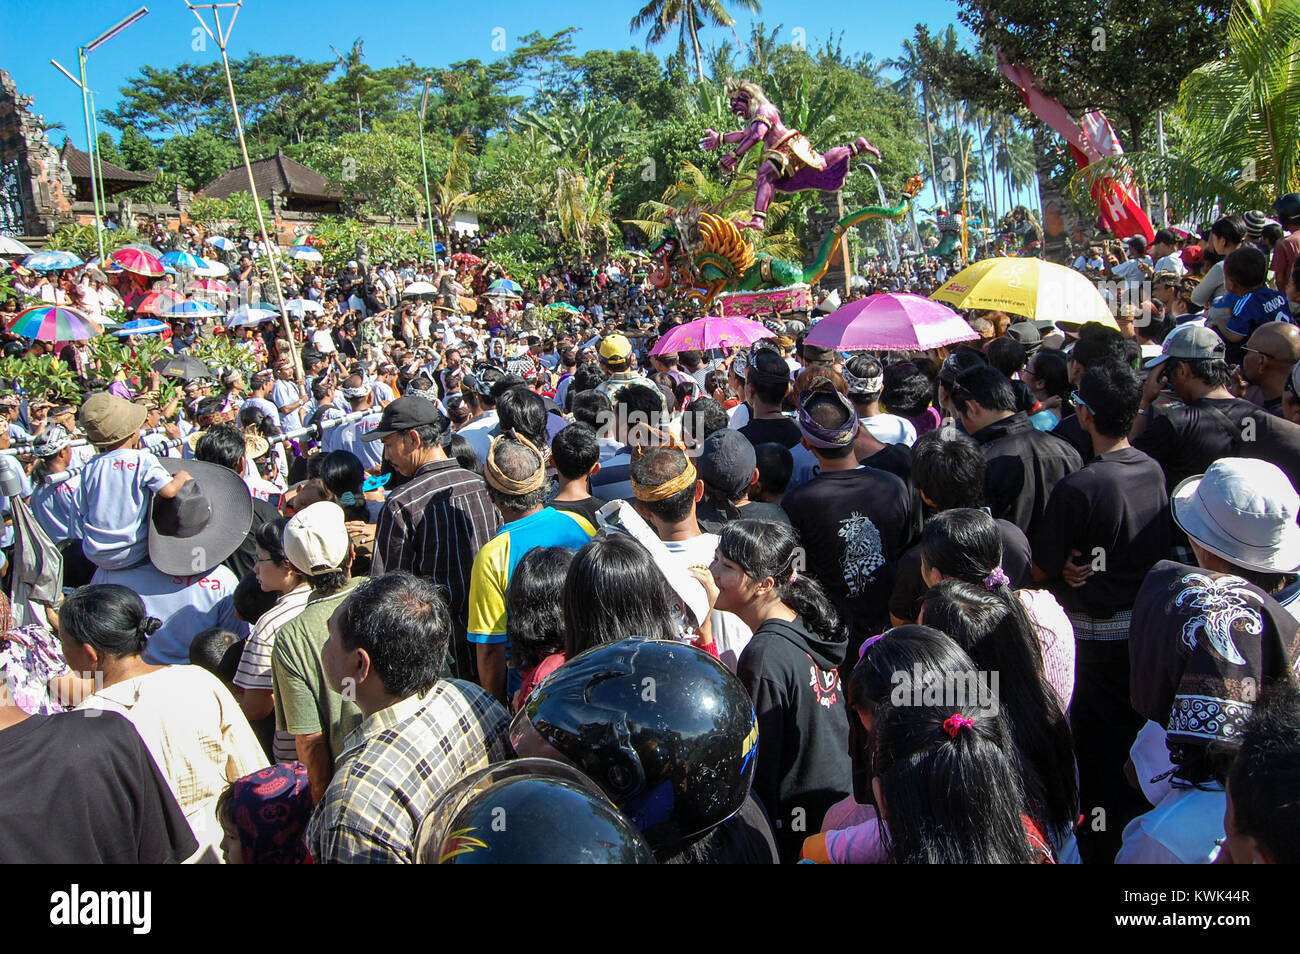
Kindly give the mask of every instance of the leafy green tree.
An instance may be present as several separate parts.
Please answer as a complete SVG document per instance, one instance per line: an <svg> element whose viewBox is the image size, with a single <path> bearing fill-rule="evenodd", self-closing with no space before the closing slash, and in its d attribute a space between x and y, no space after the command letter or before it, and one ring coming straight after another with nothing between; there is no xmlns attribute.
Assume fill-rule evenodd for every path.
<svg viewBox="0 0 1300 954"><path fill-rule="evenodd" d="M254 202L260 204L263 217L268 223L272 221L271 211L265 200L255 199L251 194L245 191L240 191L231 194L226 200L229 211L230 218L236 221L240 227L251 234L257 232L259 227L257 213Z"/></svg>
<svg viewBox="0 0 1300 954"><path fill-rule="evenodd" d="M109 132L101 131L97 138L97 149L101 162L110 162L122 168L124 161L119 151L117 146Z"/></svg>
<svg viewBox="0 0 1300 954"><path fill-rule="evenodd" d="M124 168L134 171L152 171L159 168L158 151L155 145L138 131L134 125L127 125L122 131L119 151L123 161Z"/></svg>
<svg viewBox="0 0 1300 954"><path fill-rule="evenodd" d="M179 178L183 186L190 191L196 191L241 162L237 146L229 140L206 129L201 129L188 136L174 136L163 143L159 151L161 166L164 171Z"/></svg>

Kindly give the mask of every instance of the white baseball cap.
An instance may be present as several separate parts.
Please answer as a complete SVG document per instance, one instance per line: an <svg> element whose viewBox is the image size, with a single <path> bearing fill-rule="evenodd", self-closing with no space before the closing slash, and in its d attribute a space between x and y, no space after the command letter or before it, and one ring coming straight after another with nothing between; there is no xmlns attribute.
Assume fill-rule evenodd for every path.
<svg viewBox="0 0 1300 954"><path fill-rule="evenodd" d="M1200 546L1239 567L1262 572L1294 572L1300 565L1300 527L1296 524L1300 510L1300 496L1284 472L1274 464L1256 459L1223 458L1213 463L1204 475L1189 477L1178 485L1171 496L1174 521Z"/></svg>
<svg viewBox="0 0 1300 954"><path fill-rule="evenodd" d="M310 505L297 513L286 523L282 536L282 544L286 557L293 566L308 577L337 571L346 559L350 548L350 539L346 529L344 512L335 502L321 501Z"/></svg>

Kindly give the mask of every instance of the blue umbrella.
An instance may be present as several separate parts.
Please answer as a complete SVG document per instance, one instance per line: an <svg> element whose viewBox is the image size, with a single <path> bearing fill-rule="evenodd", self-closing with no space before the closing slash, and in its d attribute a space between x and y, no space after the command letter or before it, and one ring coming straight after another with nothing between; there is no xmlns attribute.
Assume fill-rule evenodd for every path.
<svg viewBox="0 0 1300 954"><path fill-rule="evenodd" d="M140 335L159 334L168 329L168 325L164 322L152 319L136 319L122 324L119 328L112 332L112 336L125 337L129 335Z"/></svg>
<svg viewBox="0 0 1300 954"><path fill-rule="evenodd" d="M212 235L205 238L205 243L223 251L227 251L237 247L235 242L222 236Z"/></svg>
<svg viewBox="0 0 1300 954"><path fill-rule="evenodd" d="M230 313L227 322L227 327L240 327L248 325L256 325L266 320L275 318L279 316L279 312L266 306L245 304Z"/></svg>
<svg viewBox="0 0 1300 954"><path fill-rule="evenodd" d="M172 315L199 316L209 316L221 314L221 310L207 302L199 300L185 300L168 309L167 314Z"/></svg>
<svg viewBox="0 0 1300 954"><path fill-rule="evenodd" d="M171 251L161 256L161 260L165 265L169 264L176 268L199 269L206 267L205 261L197 256L185 251Z"/></svg>
<svg viewBox="0 0 1300 954"><path fill-rule="evenodd" d="M84 264L80 257L71 252L59 250L46 250L27 256L23 261L23 266L36 271L51 271L77 268Z"/></svg>
<svg viewBox="0 0 1300 954"><path fill-rule="evenodd" d="M439 242L435 242L435 252L442 253L446 251L445 243Z"/></svg>
<svg viewBox="0 0 1300 954"><path fill-rule="evenodd" d="M507 279L499 279L491 283L485 294L499 296L510 296L519 297L522 290L520 286L514 281Z"/></svg>

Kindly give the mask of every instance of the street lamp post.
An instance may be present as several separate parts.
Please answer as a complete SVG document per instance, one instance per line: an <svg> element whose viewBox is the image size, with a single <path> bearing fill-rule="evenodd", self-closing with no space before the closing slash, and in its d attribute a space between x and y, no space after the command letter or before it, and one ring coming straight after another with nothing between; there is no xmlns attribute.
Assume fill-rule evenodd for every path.
<svg viewBox="0 0 1300 954"><path fill-rule="evenodd" d="M148 11L147 7L141 7L78 50L79 81L55 61L50 61L81 89L84 121L88 148L87 153L89 166L97 243L100 260L104 260L103 227L101 206L102 180L102 170L97 174L98 145L93 136L91 111L93 107L86 76L86 59L88 54L146 15ZM106 196L102 196L103 208L107 207Z"/></svg>
<svg viewBox="0 0 1300 954"><path fill-rule="evenodd" d="M424 80L424 85L419 114L419 138L426 204L426 214L432 252L436 263L437 258L436 241L434 230L424 137L424 128L428 99L432 78L427 76Z"/></svg>

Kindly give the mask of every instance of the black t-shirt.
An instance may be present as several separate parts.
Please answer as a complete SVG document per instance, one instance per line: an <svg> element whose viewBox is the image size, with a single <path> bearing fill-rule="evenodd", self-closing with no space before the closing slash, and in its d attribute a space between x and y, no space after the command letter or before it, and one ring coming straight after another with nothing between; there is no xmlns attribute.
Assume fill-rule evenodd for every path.
<svg viewBox="0 0 1300 954"><path fill-rule="evenodd" d="M1169 555L1171 522L1169 501L1160 466L1143 452L1130 447L1098 455L1082 469L1059 480L1031 540L1034 562L1055 582L1051 589L1066 609L1105 619L1130 608L1150 568ZM1072 562L1094 564L1094 572L1080 588L1070 587L1058 578L1073 549L1081 552Z"/></svg>
<svg viewBox="0 0 1300 954"><path fill-rule="evenodd" d="M31 717L0 732L0 864L25 863L71 864L178 863L193 854L199 846L178 803L132 723L116 713L92 710Z"/></svg>
<svg viewBox="0 0 1300 954"><path fill-rule="evenodd" d="M738 430L756 447L760 444L770 442L778 443L789 449L798 445L803 437L796 422L784 417L779 419L752 419L743 427Z"/></svg>
<svg viewBox="0 0 1300 954"><path fill-rule="evenodd" d="M739 516L734 519L753 519L790 524L790 519L780 505L758 501L750 501L739 508ZM697 520L702 530L707 533L720 534L729 520L716 508L706 501L701 501L697 507Z"/></svg>
<svg viewBox="0 0 1300 954"><path fill-rule="evenodd" d="M253 498L253 513L252 520L248 533L238 549L222 562L241 580L253 571L256 560L256 532L263 524L281 516L279 510L269 501Z"/></svg>
<svg viewBox="0 0 1300 954"><path fill-rule="evenodd" d="M911 449L905 444L897 444L886 444L883 449L872 455L859 459L859 463L892 473L906 483L911 483Z"/></svg>
<svg viewBox="0 0 1300 954"><path fill-rule="evenodd" d="M889 607L891 615L909 622L916 622L927 588L922 573L922 555L919 543L906 551L900 559ZM1032 586L1031 551L1028 539L1020 528L1006 520L997 519L995 523L1002 539L1002 568L1010 580L1011 589L1018 589Z"/></svg>
<svg viewBox="0 0 1300 954"><path fill-rule="evenodd" d="M1183 479L1204 473L1213 462L1223 457L1243 457L1267 460L1283 470L1295 486L1300 486L1300 426L1274 416L1251 402L1237 398L1203 398L1183 406L1154 412L1145 429L1133 445L1161 465L1164 471L1167 490L1171 492ZM1219 410L1234 428L1229 428L1211 412L1211 408Z"/></svg>
<svg viewBox="0 0 1300 954"><path fill-rule="evenodd" d="M912 522L911 494L902 479L876 468L861 467L853 470L823 473L786 495L782 505L800 536L805 553L806 572L827 590L849 630L853 646L888 623L888 600L893 587L898 559L910 541Z"/></svg>
<svg viewBox="0 0 1300 954"><path fill-rule="evenodd" d="M594 527L598 526L596 512L609 501L595 496L591 496L581 500L569 501L551 500L547 505L557 510L579 514L583 517Z"/></svg>
<svg viewBox="0 0 1300 954"><path fill-rule="evenodd" d="M1077 415L1070 414L1059 421L1055 428L1049 433L1065 441L1075 448L1086 463L1094 456L1091 436L1084 430L1079 422Z"/></svg>

